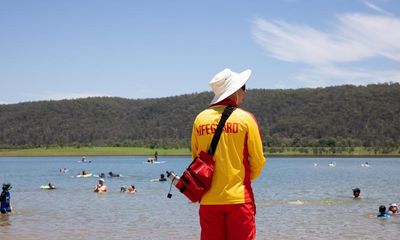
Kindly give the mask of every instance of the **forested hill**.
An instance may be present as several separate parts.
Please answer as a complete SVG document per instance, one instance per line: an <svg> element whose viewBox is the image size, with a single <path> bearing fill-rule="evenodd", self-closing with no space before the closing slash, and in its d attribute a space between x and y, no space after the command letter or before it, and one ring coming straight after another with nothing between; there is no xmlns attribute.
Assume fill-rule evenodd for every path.
<svg viewBox="0 0 400 240"><path fill-rule="evenodd" d="M154 99L133 100L120 98L100 97L72 100L30 102L8 105L0 105L0 148L51 146L135 146L158 147L188 147L191 135L191 128L195 115L207 106L213 95L210 91L209 92ZM390 146L400 146L400 84L382 84L364 86L344 86L310 89L282 90L272 90L258 89L248 90L243 108L253 113L258 120L262 132L265 145L276 147L290 147L311 146L315 147Z"/></svg>

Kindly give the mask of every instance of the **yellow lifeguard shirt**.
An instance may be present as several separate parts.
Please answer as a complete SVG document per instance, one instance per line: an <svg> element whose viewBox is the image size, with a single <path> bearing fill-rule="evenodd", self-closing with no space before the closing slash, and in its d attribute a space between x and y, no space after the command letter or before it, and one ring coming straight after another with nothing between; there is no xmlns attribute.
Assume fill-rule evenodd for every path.
<svg viewBox="0 0 400 240"><path fill-rule="evenodd" d="M214 155L215 163L215 167L212 184L211 188L203 196L200 202L203 205L212 205L235 204L254 202L254 197L250 181L255 179L259 176L266 161L264 157L261 137L257 122L254 116L250 113L238 107L230 116L226 122ZM207 152L209 148L219 121L226 106L224 105L216 105L208 108L198 114L193 124L192 137L192 158L194 159L202 150Z"/></svg>

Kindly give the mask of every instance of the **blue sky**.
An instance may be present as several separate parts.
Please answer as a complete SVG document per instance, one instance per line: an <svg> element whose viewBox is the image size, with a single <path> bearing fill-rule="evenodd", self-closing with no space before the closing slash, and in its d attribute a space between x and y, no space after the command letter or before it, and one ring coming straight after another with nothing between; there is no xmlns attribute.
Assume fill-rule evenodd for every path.
<svg viewBox="0 0 400 240"><path fill-rule="evenodd" d="M69 99L92 96L114 96L126 98L157 98L211 90L208 83L215 74L227 66L237 73L248 68L254 70L247 88L263 88L267 89L288 88L319 87L348 84L361 85L386 82L400 82L400 0L309 0L243 1L158 1L64 0L10 1L0 0L0 105L28 101Z"/></svg>

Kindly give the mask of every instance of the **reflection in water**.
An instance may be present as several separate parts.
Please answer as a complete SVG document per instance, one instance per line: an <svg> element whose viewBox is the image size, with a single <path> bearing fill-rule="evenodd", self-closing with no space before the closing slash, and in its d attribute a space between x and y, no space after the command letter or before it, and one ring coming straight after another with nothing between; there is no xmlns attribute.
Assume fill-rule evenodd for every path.
<svg viewBox="0 0 400 240"><path fill-rule="evenodd" d="M12 224L10 222L9 218L10 220L9 214L0 214L0 227L8 226Z"/></svg>

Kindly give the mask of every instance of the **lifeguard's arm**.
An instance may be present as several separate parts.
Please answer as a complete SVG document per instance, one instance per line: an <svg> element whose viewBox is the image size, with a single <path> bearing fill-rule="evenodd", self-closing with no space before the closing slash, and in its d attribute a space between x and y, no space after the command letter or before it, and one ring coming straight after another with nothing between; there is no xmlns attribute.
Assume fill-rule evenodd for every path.
<svg viewBox="0 0 400 240"><path fill-rule="evenodd" d="M250 176L251 180L253 180L257 178L261 173L263 167L266 161L264 156L261 135L257 122L254 116L250 115L252 116L249 116L248 127L248 139L247 139L249 159L250 167L250 172L251 170Z"/></svg>
<svg viewBox="0 0 400 240"><path fill-rule="evenodd" d="M192 130L191 143L191 147L192 159L195 159L196 155L197 157L198 147L198 143L196 135L196 125L194 122Z"/></svg>

